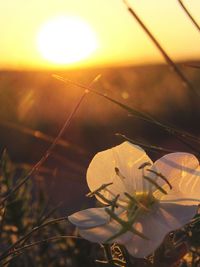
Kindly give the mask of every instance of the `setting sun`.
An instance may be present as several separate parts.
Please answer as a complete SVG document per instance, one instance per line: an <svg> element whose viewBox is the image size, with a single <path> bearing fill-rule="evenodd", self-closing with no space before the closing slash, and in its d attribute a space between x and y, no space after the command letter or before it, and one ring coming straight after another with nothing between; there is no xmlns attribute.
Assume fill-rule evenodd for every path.
<svg viewBox="0 0 200 267"><path fill-rule="evenodd" d="M97 49L98 45L97 38L95 33L92 29L89 24L82 20L78 17L66 16L60 16L48 21L42 25L38 33L37 40L37 44L39 51L43 58L51 62L58 64L69 64L77 62L87 58Z"/></svg>

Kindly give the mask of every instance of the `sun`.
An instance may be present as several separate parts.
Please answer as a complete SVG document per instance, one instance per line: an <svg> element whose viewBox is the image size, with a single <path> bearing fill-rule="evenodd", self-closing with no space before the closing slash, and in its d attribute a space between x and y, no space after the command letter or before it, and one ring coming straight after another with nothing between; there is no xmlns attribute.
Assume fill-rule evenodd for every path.
<svg viewBox="0 0 200 267"><path fill-rule="evenodd" d="M89 57L93 53L94 53L98 46L97 36L88 23L78 17L70 16L59 16L52 19L43 24L39 30L37 37L37 46L39 51L43 58L53 63L60 64L71 64L80 61Z"/></svg>

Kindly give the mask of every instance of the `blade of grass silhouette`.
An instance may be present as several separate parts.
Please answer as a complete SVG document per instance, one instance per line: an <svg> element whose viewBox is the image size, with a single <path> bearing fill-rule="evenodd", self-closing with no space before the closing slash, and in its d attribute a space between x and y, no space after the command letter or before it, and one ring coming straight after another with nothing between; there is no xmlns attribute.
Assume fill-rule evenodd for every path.
<svg viewBox="0 0 200 267"><path fill-rule="evenodd" d="M50 237L46 239L37 241L23 246L23 247L18 248L13 251L10 251L7 256L8 257L13 255L17 253L17 255L16 255L9 260L3 263L2 264L3 267L13 260L13 258L20 256L24 251L33 247L33 246L37 246L42 244L46 242L58 241L60 239L74 239L83 240L83 238L77 236L63 235L59 235L61 236L56 236Z"/></svg>
<svg viewBox="0 0 200 267"><path fill-rule="evenodd" d="M0 240L1 240L3 232L3 229L5 221L6 211L6 206L5 208L0 210L1 211L1 215L0 228Z"/></svg>
<svg viewBox="0 0 200 267"><path fill-rule="evenodd" d="M57 206L53 208L48 212L46 213L48 214L45 214L39 218L39 225L43 224L43 223L53 215L63 204L63 202L60 202L60 203L56 205Z"/></svg>
<svg viewBox="0 0 200 267"><path fill-rule="evenodd" d="M85 97L88 93L88 89L87 91L86 89L78 101L71 113L68 117L58 134L56 138L55 138L53 142L42 157L34 166L25 178L10 191L3 199L0 203L0 207L8 200L13 193L14 193L29 180L32 175L38 170L49 157L55 147L62 136L64 132L70 125L76 113Z"/></svg>
<svg viewBox="0 0 200 267"><path fill-rule="evenodd" d="M64 78L58 75L53 75L53 77L67 84L69 83L73 85L89 91L106 99L110 101L124 109L130 113L130 114L140 118L141 119L147 122L153 123L158 125L159 126L167 129L168 127L168 131L176 131L183 136L187 135L196 139L197 138L187 133L180 131L179 131L176 129L163 124L154 118L146 112L139 111L122 103L117 100L97 91L92 88L89 87L73 81L69 79ZM199 141L200 143L200 138Z"/></svg>
<svg viewBox="0 0 200 267"><path fill-rule="evenodd" d="M69 79L64 78L58 75L53 75L54 78L63 82L66 84L70 83L71 84L78 87L96 94L118 105L132 114L136 116L138 116L148 121L153 120L153 119L151 116L148 120L148 115L146 114L131 108L116 100L104 94L99 92L88 86L83 85L79 83L72 81Z"/></svg>
<svg viewBox="0 0 200 267"><path fill-rule="evenodd" d="M172 69L176 74L182 82L185 87L186 87L196 95L199 97L200 97L200 92L195 88L193 86L190 82L178 67L169 56L157 40L147 27L136 13L130 5L127 0L122 0L125 5L130 13L136 20L155 45L162 55L166 62Z"/></svg>
<svg viewBox="0 0 200 267"><path fill-rule="evenodd" d="M126 140L138 145L152 151L157 152L174 153L178 151L174 150L173 150L156 146L152 145L145 144L141 142L137 141L127 137L128 136L118 133L114 134L117 136L120 136ZM176 134L176 139L178 140L191 149L195 155L199 158L200 154L198 148L197 148L193 146L189 143L185 141L185 140L181 138L177 135Z"/></svg>
<svg viewBox="0 0 200 267"><path fill-rule="evenodd" d="M184 65L188 67L199 69L200 69L200 64L195 63L197 64L193 63L185 63Z"/></svg>
<svg viewBox="0 0 200 267"><path fill-rule="evenodd" d="M140 119L143 119L143 120L152 124L156 125L175 137L178 140L186 146L190 148L195 154L199 156L199 149L195 147L187 141L186 142L186 138L190 139L190 141L192 141L196 143L200 144L200 138L189 133L179 129L172 126L170 126L164 123L162 123L156 119L151 120L147 119L151 117L149 117L145 119L141 118L140 116ZM136 114L131 114L134 115Z"/></svg>
<svg viewBox="0 0 200 267"><path fill-rule="evenodd" d="M7 196L5 196L3 200L0 202L0 206L3 206L5 202L9 199L10 196L14 193L29 180L32 175L38 170L50 155L57 144L57 142L61 137L64 132L70 125L73 118L80 106L85 97L85 96L90 92L86 89L75 106L71 113L68 117L60 131L54 141L40 160L34 166L25 178L10 191ZM41 228L53 223L67 219L67 217L63 217L63 218L56 219L49 222L47 222L39 226L34 228L27 234L19 239L7 249L4 251L0 257L0 260L2 260L8 252L14 248L20 243L27 238L36 231ZM96 77L90 84L90 87L95 81L96 83Z"/></svg>
<svg viewBox="0 0 200 267"><path fill-rule="evenodd" d="M195 147L191 144L184 138L183 138L180 136L176 136L177 140L178 140L189 148L194 152L195 152L195 153L199 158L200 154L199 149L198 147Z"/></svg>
<svg viewBox="0 0 200 267"><path fill-rule="evenodd" d="M48 213L44 215L45 214L40 215L40 218L38 219L38 223L34 225L33 224L33 229L38 226L42 225L47 220L52 216L50 215L53 215L63 203L62 202L60 203L55 207L51 209ZM24 239L21 245L23 246L29 239L32 236L29 236L25 239Z"/></svg>
<svg viewBox="0 0 200 267"><path fill-rule="evenodd" d="M73 85L89 91L110 101L115 104L119 106L123 109L127 111L138 118L150 123L158 126L166 131L170 134L175 136L176 137L177 135L182 137L191 139L195 142L199 144L200 144L200 138L197 137L191 134L173 127L167 125L162 123L150 115L146 112L146 113L139 111L134 108L128 106L104 94L97 91L92 88L81 84L62 77L58 75L53 75L53 77L67 84L69 83ZM186 145L186 142L183 143Z"/></svg>
<svg viewBox="0 0 200 267"><path fill-rule="evenodd" d="M178 2L188 17L192 22L195 27L196 27L199 32L200 32L200 27L197 22L191 14L183 3L182 0L178 0Z"/></svg>
<svg viewBox="0 0 200 267"><path fill-rule="evenodd" d="M19 163L15 164L17 170L18 169L21 170L19 169L29 170L33 168L33 165L31 164L25 163L21 162L23 163ZM56 170L52 168L42 167L41 167L39 171L41 172L39 173L46 174L53 174L55 171Z"/></svg>
<svg viewBox="0 0 200 267"><path fill-rule="evenodd" d="M128 141L135 144L140 146L146 149L154 152L163 153L174 153L178 151L174 150L173 150L165 148L152 145L149 145L130 138L125 135L120 133L117 133L114 135L119 136Z"/></svg>
<svg viewBox="0 0 200 267"><path fill-rule="evenodd" d="M47 150L46 152L40 160L34 166L26 177L9 192L3 199L0 203L0 207L8 200L10 196L14 193L24 184L25 184L28 179L39 169L41 165L45 162L52 152L52 151L62 136L64 132L70 125L73 118L80 106L85 97L85 96L90 92L86 89L75 106L71 113L68 117L63 126L56 137L53 142ZM100 78L100 75L99 75L94 78L94 80L90 83L89 87L90 86Z"/></svg>
<svg viewBox="0 0 200 267"><path fill-rule="evenodd" d="M11 251L17 247L17 246L36 232L50 225L58 223L65 221L67 222L68 220L68 216L63 216L65 217L56 218L58 219L53 219L36 227L31 230L26 234L20 238L14 243L7 248L0 256L0 261L1 261L6 258L10 251Z"/></svg>

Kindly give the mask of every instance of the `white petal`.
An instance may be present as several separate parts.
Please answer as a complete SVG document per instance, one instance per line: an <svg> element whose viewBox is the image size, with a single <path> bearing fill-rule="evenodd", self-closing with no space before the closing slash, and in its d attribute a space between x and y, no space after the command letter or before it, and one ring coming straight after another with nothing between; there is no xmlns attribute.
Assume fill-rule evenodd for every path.
<svg viewBox="0 0 200 267"><path fill-rule="evenodd" d="M186 205L182 205L170 203L160 203L159 205L160 207L158 211L158 216L160 217L160 221L161 223L166 225L169 227L170 231L181 227L187 223L194 217L197 212L197 206L195 205L189 205L191 206Z"/></svg>
<svg viewBox="0 0 200 267"><path fill-rule="evenodd" d="M152 169L163 174L168 180L172 186L172 190L169 190L169 187L165 181L157 177L157 183L161 186L168 192L168 196L164 196L160 191L156 190L154 194L157 198L162 199L168 199L168 200L176 198L200 198L200 172L199 163L197 159L194 155L187 153L172 153L166 155L158 160L154 163ZM182 204L186 204L186 202L182 202ZM191 204L191 202L187 202L187 204ZM154 177L155 179L155 174Z"/></svg>
<svg viewBox="0 0 200 267"><path fill-rule="evenodd" d="M189 173L182 177L179 184L179 190L183 193L183 197L188 198L198 199L200 200L200 168L198 165L198 168L194 169L193 172ZM199 204L200 202L199 200L199 202L196 204Z"/></svg>
<svg viewBox="0 0 200 267"><path fill-rule="evenodd" d="M159 204L153 212L142 217L138 221L134 226L137 230L141 232L146 236L147 236L149 240L142 239L136 235L132 235L132 238L127 241L124 245L125 245L129 252L131 254L135 257L139 257L139 258L147 256L156 250L163 240L166 234L181 227L185 224L189 222L189 220L193 218L197 210L197 206L187 206L172 204Z"/></svg>
<svg viewBox="0 0 200 267"><path fill-rule="evenodd" d="M121 226L121 225L114 220L110 220L107 224L100 226L88 229L79 229L79 232L82 237L92 242L99 243L105 243L107 239L108 239L120 231L122 227ZM117 238L112 241L111 243L117 242L122 244L126 242L130 239L131 236L129 232L126 233L121 235ZM124 219L122 213L120 217L120 218Z"/></svg>
<svg viewBox="0 0 200 267"><path fill-rule="evenodd" d="M134 226L137 230L141 232L146 236L148 237L148 240L143 239L137 235L131 234L131 239L124 243L125 246L131 255L138 258L142 258L147 256L156 250L157 248L162 242L165 236L169 231L168 227L160 223L154 215L154 214L151 215L149 214L140 219Z"/></svg>
<svg viewBox="0 0 200 267"><path fill-rule="evenodd" d="M112 199L119 194L123 198L123 193L127 192L131 194L135 191L143 191L145 186L149 183L142 178L143 175L142 170L138 169L143 163L147 162L152 163L148 156L146 155L145 151L141 148L128 142L125 142L120 145L96 154L89 166L87 173L87 179L88 185L91 191L97 190L103 184L114 183L106 188L109 190L102 190L101 193L108 199ZM125 178L120 178L116 173L115 168L118 168L121 174ZM100 201L105 202L100 199Z"/></svg>
<svg viewBox="0 0 200 267"><path fill-rule="evenodd" d="M102 225L108 222L110 218L108 214L105 212L105 208L90 208L92 209L88 209L77 212L69 216L68 217L69 221L73 224L79 228L81 228L85 229Z"/></svg>
<svg viewBox="0 0 200 267"><path fill-rule="evenodd" d="M138 219L134 226L137 230L145 235L148 239L148 241L130 232L123 234L112 241L121 244L125 245L129 252L132 256L141 258L147 256L156 250L157 248L162 242L166 234L172 231L181 227L192 219L195 214L197 210L197 206L186 206L174 204L168 204L165 203L161 204L156 204L151 212L141 215ZM121 225L112 219L110 222L104 225L88 229L80 229L80 235L84 238L92 242L103 243L109 238L111 237L121 230ZM125 219L125 215L121 213L120 218Z"/></svg>

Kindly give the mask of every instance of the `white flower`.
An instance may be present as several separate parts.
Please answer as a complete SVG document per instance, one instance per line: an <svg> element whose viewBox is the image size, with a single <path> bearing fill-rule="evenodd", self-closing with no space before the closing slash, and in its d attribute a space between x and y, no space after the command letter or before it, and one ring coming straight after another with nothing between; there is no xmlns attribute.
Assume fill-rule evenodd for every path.
<svg viewBox="0 0 200 267"><path fill-rule="evenodd" d="M129 253L136 257L145 257L154 251L161 243L166 234L173 230L180 228L190 220L195 215L200 197L200 169L198 160L192 154L186 153L173 153L165 155L153 163L142 148L125 141L120 145L99 153L95 155L89 166L87 173L87 179L88 185L91 191L90 196L95 195L100 202L107 205L107 207L86 209L69 216L69 220L78 227L80 235L84 238L92 242L105 243L111 243L116 242L122 244L128 249Z"/></svg>

